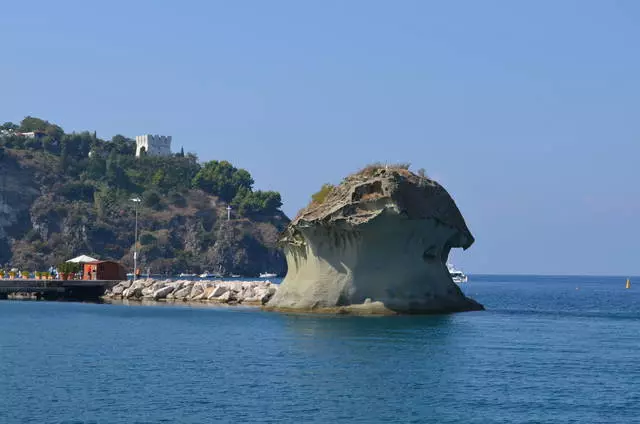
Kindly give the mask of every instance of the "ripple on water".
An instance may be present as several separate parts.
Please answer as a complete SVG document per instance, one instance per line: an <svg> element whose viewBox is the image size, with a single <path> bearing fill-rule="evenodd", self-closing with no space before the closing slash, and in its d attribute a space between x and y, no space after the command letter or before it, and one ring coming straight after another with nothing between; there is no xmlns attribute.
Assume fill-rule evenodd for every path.
<svg viewBox="0 0 640 424"><path fill-rule="evenodd" d="M525 423L590 422L628 423L640 416L638 393L637 337L640 332L640 292L620 293L614 280L545 279L521 277L493 279L472 280L464 289L488 307L487 311L442 316L376 317L335 317L268 313L243 309L103 305L31 302L0 302L0 320L4 326L0 338L0 423L56 423L265 422Z"/></svg>

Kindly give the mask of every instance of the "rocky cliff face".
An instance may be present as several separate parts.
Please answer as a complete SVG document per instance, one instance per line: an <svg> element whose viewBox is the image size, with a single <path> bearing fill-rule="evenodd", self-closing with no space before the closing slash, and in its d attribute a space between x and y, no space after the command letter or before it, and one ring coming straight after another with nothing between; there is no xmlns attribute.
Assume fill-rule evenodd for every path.
<svg viewBox="0 0 640 424"><path fill-rule="evenodd" d="M30 208L40 194L35 171L31 169L22 167L16 160L7 155L3 155L0 164L0 264L7 262L11 257L11 247L12 239L21 236L30 229Z"/></svg>
<svg viewBox="0 0 640 424"><path fill-rule="evenodd" d="M266 307L271 309L366 313L432 313L477 310L482 309L481 305L465 296L450 277L446 264L450 249L456 247L469 248L474 240L453 200L442 186L427 178L421 177L401 168L372 167L347 178L339 186L329 189L324 199L319 199L301 212L281 235L280 242L286 254L288 272L279 290Z"/></svg>

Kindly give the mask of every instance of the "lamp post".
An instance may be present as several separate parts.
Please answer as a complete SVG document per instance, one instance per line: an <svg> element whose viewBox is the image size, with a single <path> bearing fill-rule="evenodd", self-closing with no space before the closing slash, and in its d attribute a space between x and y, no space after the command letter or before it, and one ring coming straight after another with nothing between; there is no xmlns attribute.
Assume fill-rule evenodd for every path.
<svg viewBox="0 0 640 424"><path fill-rule="evenodd" d="M137 244L138 222L138 205L141 201L141 199L137 197L135 198L129 199L134 202L135 214L135 222L134 245L134 264L133 275L133 279L134 281L136 277L137 263Z"/></svg>

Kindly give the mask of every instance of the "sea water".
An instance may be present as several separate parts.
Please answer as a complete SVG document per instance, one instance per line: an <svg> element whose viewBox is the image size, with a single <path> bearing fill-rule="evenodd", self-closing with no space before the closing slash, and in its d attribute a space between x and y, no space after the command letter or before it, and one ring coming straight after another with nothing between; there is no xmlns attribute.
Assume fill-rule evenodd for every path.
<svg viewBox="0 0 640 424"><path fill-rule="evenodd" d="M0 423L265 423L269 422L316 423L640 423L640 283L625 290L625 277L472 276L462 289L487 307L487 311L435 316L361 317L272 314L244 307L136 306L50 302L0 301Z"/></svg>

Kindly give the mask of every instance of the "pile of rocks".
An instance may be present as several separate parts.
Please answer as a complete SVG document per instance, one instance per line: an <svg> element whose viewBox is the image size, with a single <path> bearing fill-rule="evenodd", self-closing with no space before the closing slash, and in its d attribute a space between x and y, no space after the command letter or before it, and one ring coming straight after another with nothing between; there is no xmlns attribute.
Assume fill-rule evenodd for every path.
<svg viewBox="0 0 640 424"><path fill-rule="evenodd" d="M277 286L269 281L201 281L141 279L134 281L122 281L106 292L103 298L110 299L145 300L166 301L203 302L213 302L231 304L238 304L261 305L266 304L277 291Z"/></svg>

